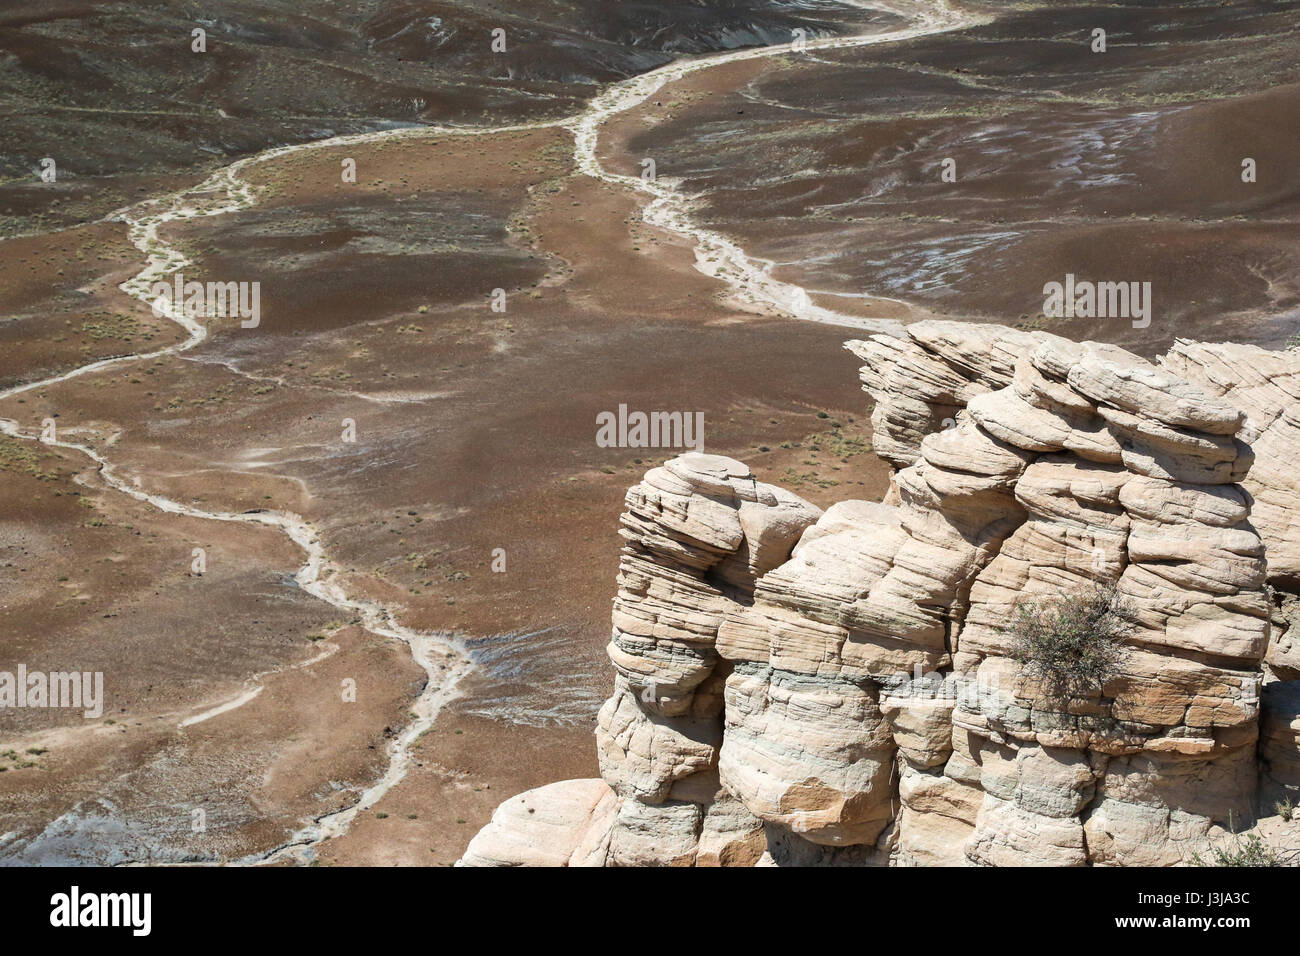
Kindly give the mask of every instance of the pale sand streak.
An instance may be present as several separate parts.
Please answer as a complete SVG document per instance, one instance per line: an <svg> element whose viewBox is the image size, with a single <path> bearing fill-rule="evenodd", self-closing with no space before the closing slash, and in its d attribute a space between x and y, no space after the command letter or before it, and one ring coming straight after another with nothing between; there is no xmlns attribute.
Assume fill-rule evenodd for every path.
<svg viewBox="0 0 1300 956"><path fill-rule="evenodd" d="M238 708L260 695L265 688L258 686L225 703L182 721L177 725L181 729L201 723Z"/></svg>
<svg viewBox="0 0 1300 956"><path fill-rule="evenodd" d="M804 288L772 278L769 265L761 268L736 244L719 233L694 225L690 215L690 199L682 195L671 180L648 180L606 171L596 158L600 126L611 117L639 105L667 83L704 68L792 52L788 46L743 50L674 64L615 84L597 96L580 117L565 124L575 135L575 156L580 170L590 176L645 192L654 197L642 213L645 221L694 240L697 270L728 282L737 300L761 306L770 306L799 319L853 327L874 332L899 333L903 324L895 320L858 318L815 305ZM983 22L980 18L952 11L945 0L931 10L919 12L912 27L880 34L809 41L808 51L875 45L944 32ZM871 4L868 0L848 0L858 6L892 9L888 3Z"/></svg>

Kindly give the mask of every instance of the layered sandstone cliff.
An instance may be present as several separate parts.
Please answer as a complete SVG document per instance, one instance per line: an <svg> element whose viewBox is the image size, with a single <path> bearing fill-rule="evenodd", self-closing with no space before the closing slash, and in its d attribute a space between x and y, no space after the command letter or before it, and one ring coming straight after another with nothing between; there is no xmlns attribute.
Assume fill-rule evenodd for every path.
<svg viewBox="0 0 1300 956"><path fill-rule="evenodd" d="M1300 788L1300 642L1289 594L1300 581L1300 359L1251 347L1181 342L1154 365L1114 347L997 327L933 321L847 345L861 359L863 388L874 398L874 449L897 469L884 503L844 501L823 512L724 457L688 453L652 470L628 494L610 656L616 672L614 694L600 711L596 735L602 778L553 784L506 801L468 847L462 863L479 865L1048 864L1179 864L1270 810L1273 799ZM1033 679L1013 659L1004 627L1018 602L1067 594L1095 583L1115 588L1129 623L1121 671L1093 691L1062 696Z"/></svg>

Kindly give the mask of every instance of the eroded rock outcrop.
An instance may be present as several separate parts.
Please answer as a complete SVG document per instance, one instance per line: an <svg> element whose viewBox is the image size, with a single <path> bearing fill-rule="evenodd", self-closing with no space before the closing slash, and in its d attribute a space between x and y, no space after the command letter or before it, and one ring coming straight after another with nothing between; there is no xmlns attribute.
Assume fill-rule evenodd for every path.
<svg viewBox="0 0 1300 956"><path fill-rule="evenodd" d="M1176 865L1257 815L1260 796L1300 789L1293 605L1272 598L1300 575L1294 460L1300 457L1300 361L1247 347L1181 342L1157 364L1110 345L1072 342L1050 334L936 321L847 346L864 361L862 384L874 399L874 449L897 468L886 503L844 501L824 512L761 481L734 460L690 453L652 470L629 492L610 653L617 685L598 718L597 745L603 779L534 790L532 814L505 804L467 852L464 863L556 862L619 865L1003 865ZM1005 626L1020 601L1054 597L1094 585L1114 588L1126 619L1125 652L1116 673L1089 692L1062 693L1031 677L1013 658Z"/></svg>

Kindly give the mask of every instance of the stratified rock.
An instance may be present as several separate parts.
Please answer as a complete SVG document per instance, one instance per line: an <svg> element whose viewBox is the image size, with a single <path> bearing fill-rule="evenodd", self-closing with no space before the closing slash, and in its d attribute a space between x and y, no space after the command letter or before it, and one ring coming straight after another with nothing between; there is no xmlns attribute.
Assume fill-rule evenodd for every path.
<svg viewBox="0 0 1300 956"><path fill-rule="evenodd" d="M883 691L879 706L888 723L893 741L906 765L920 770L941 766L946 762L952 750L952 711L956 705L956 699L942 696L943 687L936 687L933 696L927 694L927 688L920 682L908 682L905 688L890 688Z"/></svg>
<svg viewBox="0 0 1300 956"><path fill-rule="evenodd" d="M1239 408L1218 399L1205 390L1113 346L1099 346L1093 343L1083 343L1082 352L1067 374L1066 381L1079 393L1096 401L1099 408L1117 409L1173 427L1183 428L1191 432L1232 436L1237 432L1245 417Z"/></svg>
<svg viewBox="0 0 1300 956"><path fill-rule="evenodd" d="M712 672L718 659L714 646L724 614L738 599L748 599L756 575L786 559L803 530L820 516L820 510L785 491L758 482L743 464L722 456L686 454L648 472L643 482L629 490L620 533L626 541L620 566L619 589L613 609L613 634L609 647L610 659L637 699L665 714L682 714L690 709L694 691Z"/></svg>
<svg viewBox="0 0 1300 956"><path fill-rule="evenodd" d="M906 339L879 334L865 341L849 341L845 346L865 363L860 371L863 388L875 402L872 418L874 452L898 468L908 467L919 457L920 442L926 435L955 424L956 414L978 395L1010 383L1017 355L1034 340L1026 333L996 325L977 325L941 320L928 320L908 326Z"/></svg>
<svg viewBox="0 0 1300 956"><path fill-rule="evenodd" d="M718 799L706 808L694 864L701 867L748 867L757 865L766 851L767 841L764 823L748 811L742 803L724 792Z"/></svg>
<svg viewBox="0 0 1300 956"><path fill-rule="evenodd" d="M1208 761L1197 755L1148 752L1110 758L1097 783L1097 798L1089 810L1085 826L1092 863L1134 866L1164 866L1186 864L1197 854L1205 854L1210 844L1230 829L1243 830L1252 818L1255 769L1253 747L1240 747Z"/></svg>
<svg viewBox="0 0 1300 956"><path fill-rule="evenodd" d="M614 694L598 714L597 739L602 776L623 801L609 838L609 861L618 865L691 863L701 831L710 834L714 854L726 855L721 830L701 829L719 788L716 771L722 734L722 689L730 667L721 667L716 645L723 619L751 600L757 578L786 561L802 533L821 516L820 510L785 490L758 482L744 464L721 456L685 454L649 471L642 482L628 491L621 532L624 540L609 655L617 673ZM654 826L671 828L672 838L655 844Z"/></svg>
<svg viewBox="0 0 1300 956"><path fill-rule="evenodd" d="M863 388L873 398L874 408L872 415L873 447L877 455L899 468L912 464L919 453L920 441L925 435L937 430L983 388L953 367L908 338L878 335L866 341L851 341L845 346L865 363L860 371Z"/></svg>
<svg viewBox="0 0 1300 956"><path fill-rule="evenodd" d="M1247 417L1236 437L1250 444L1255 461L1241 482L1243 488L1252 498L1252 521L1266 544L1269 580L1293 591L1300 587L1300 483L1296 477L1297 450L1300 446L1300 351L1270 351L1254 346L1229 343L1198 343L1180 339L1160 363L1163 368L1196 384L1223 401L1242 410Z"/></svg>
<svg viewBox="0 0 1300 956"><path fill-rule="evenodd" d="M597 748L603 778L620 796L657 804L666 800L675 783L716 766L718 748L721 742L721 729L716 717L668 717L644 711L626 684L620 679L613 695L600 710L597 722Z"/></svg>
<svg viewBox="0 0 1300 956"><path fill-rule="evenodd" d="M461 859L460 866L567 866L592 831L608 830L617 799L605 782L596 778L559 782L525 792L502 803L494 813L491 822L473 838ZM579 860L591 855L591 848L585 848Z"/></svg>
<svg viewBox="0 0 1300 956"><path fill-rule="evenodd" d="M990 866L1083 866L1088 862L1083 826L1077 817L1064 818L1052 817L1025 810L1009 801L1001 800L986 794L973 833L965 847L966 857L972 864Z"/></svg>
<svg viewBox="0 0 1300 956"><path fill-rule="evenodd" d="M761 820L782 824L813 843L836 845L874 842L891 818L892 741L887 723L879 710L873 688L846 681L831 681L762 668L738 667L727 681L725 733L718 766L722 785Z"/></svg>
<svg viewBox="0 0 1300 956"><path fill-rule="evenodd" d="M863 360L862 383L874 400L875 451L896 467L886 504L846 500L822 513L793 495L760 483L739 461L688 454L652 470L629 493L610 653L616 689L596 721L602 782L581 781L527 814L508 801L467 851L466 861L628 865L1176 865L1203 856L1276 800L1300 796L1300 600L1285 591L1300 585L1300 357L1235 346L1180 342L1156 365L1113 346L985 325L926 322L847 346ZM1007 630L1022 602L1052 600L1093 587L1113 589L1121 621L1122 652L1105 680L1065 692L1027 671Z"/></svg>
<svg viewBox="0 0 1300 956"><path fill-rule="evenodd" d="M693 866L704 815L701 805L691 802L673 802L653 805L631 799L623 801L611 831L606 865L622 867L663 866Z"/></svg>

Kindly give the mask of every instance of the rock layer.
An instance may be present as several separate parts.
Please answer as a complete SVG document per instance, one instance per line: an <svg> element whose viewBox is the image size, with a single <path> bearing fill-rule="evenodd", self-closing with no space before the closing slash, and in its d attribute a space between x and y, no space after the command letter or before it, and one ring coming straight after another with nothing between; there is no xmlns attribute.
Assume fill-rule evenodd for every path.
<svg viewBox="0 0 1300 956"><path fill-rule="evenodd" d="M1291 354L1182 341L1156 364L1110 346L1003 328L934 321L847 346L864 361L861 381L874 400L875 451L897 468L886 504L845 500L824 513L725 458L689 453L652 470L628 494L610 657L617 673L615 690L598 717L597 743L603 782L572 782L523 795L539 805L526 815L508 801L467 851L464 862L698 865L1146 865L1182 863L1255 814L1258 775L1269 798L1300 789L1295 679L1300 673L1290 604L1270 598L1300 576L1294 461L1300 456L1300 364ZM1015 661L1004 626L1019 604L1098 585L1116 590L1128 630L1117 671L1095 689L1065 695L1033 678Z"/></svg>

